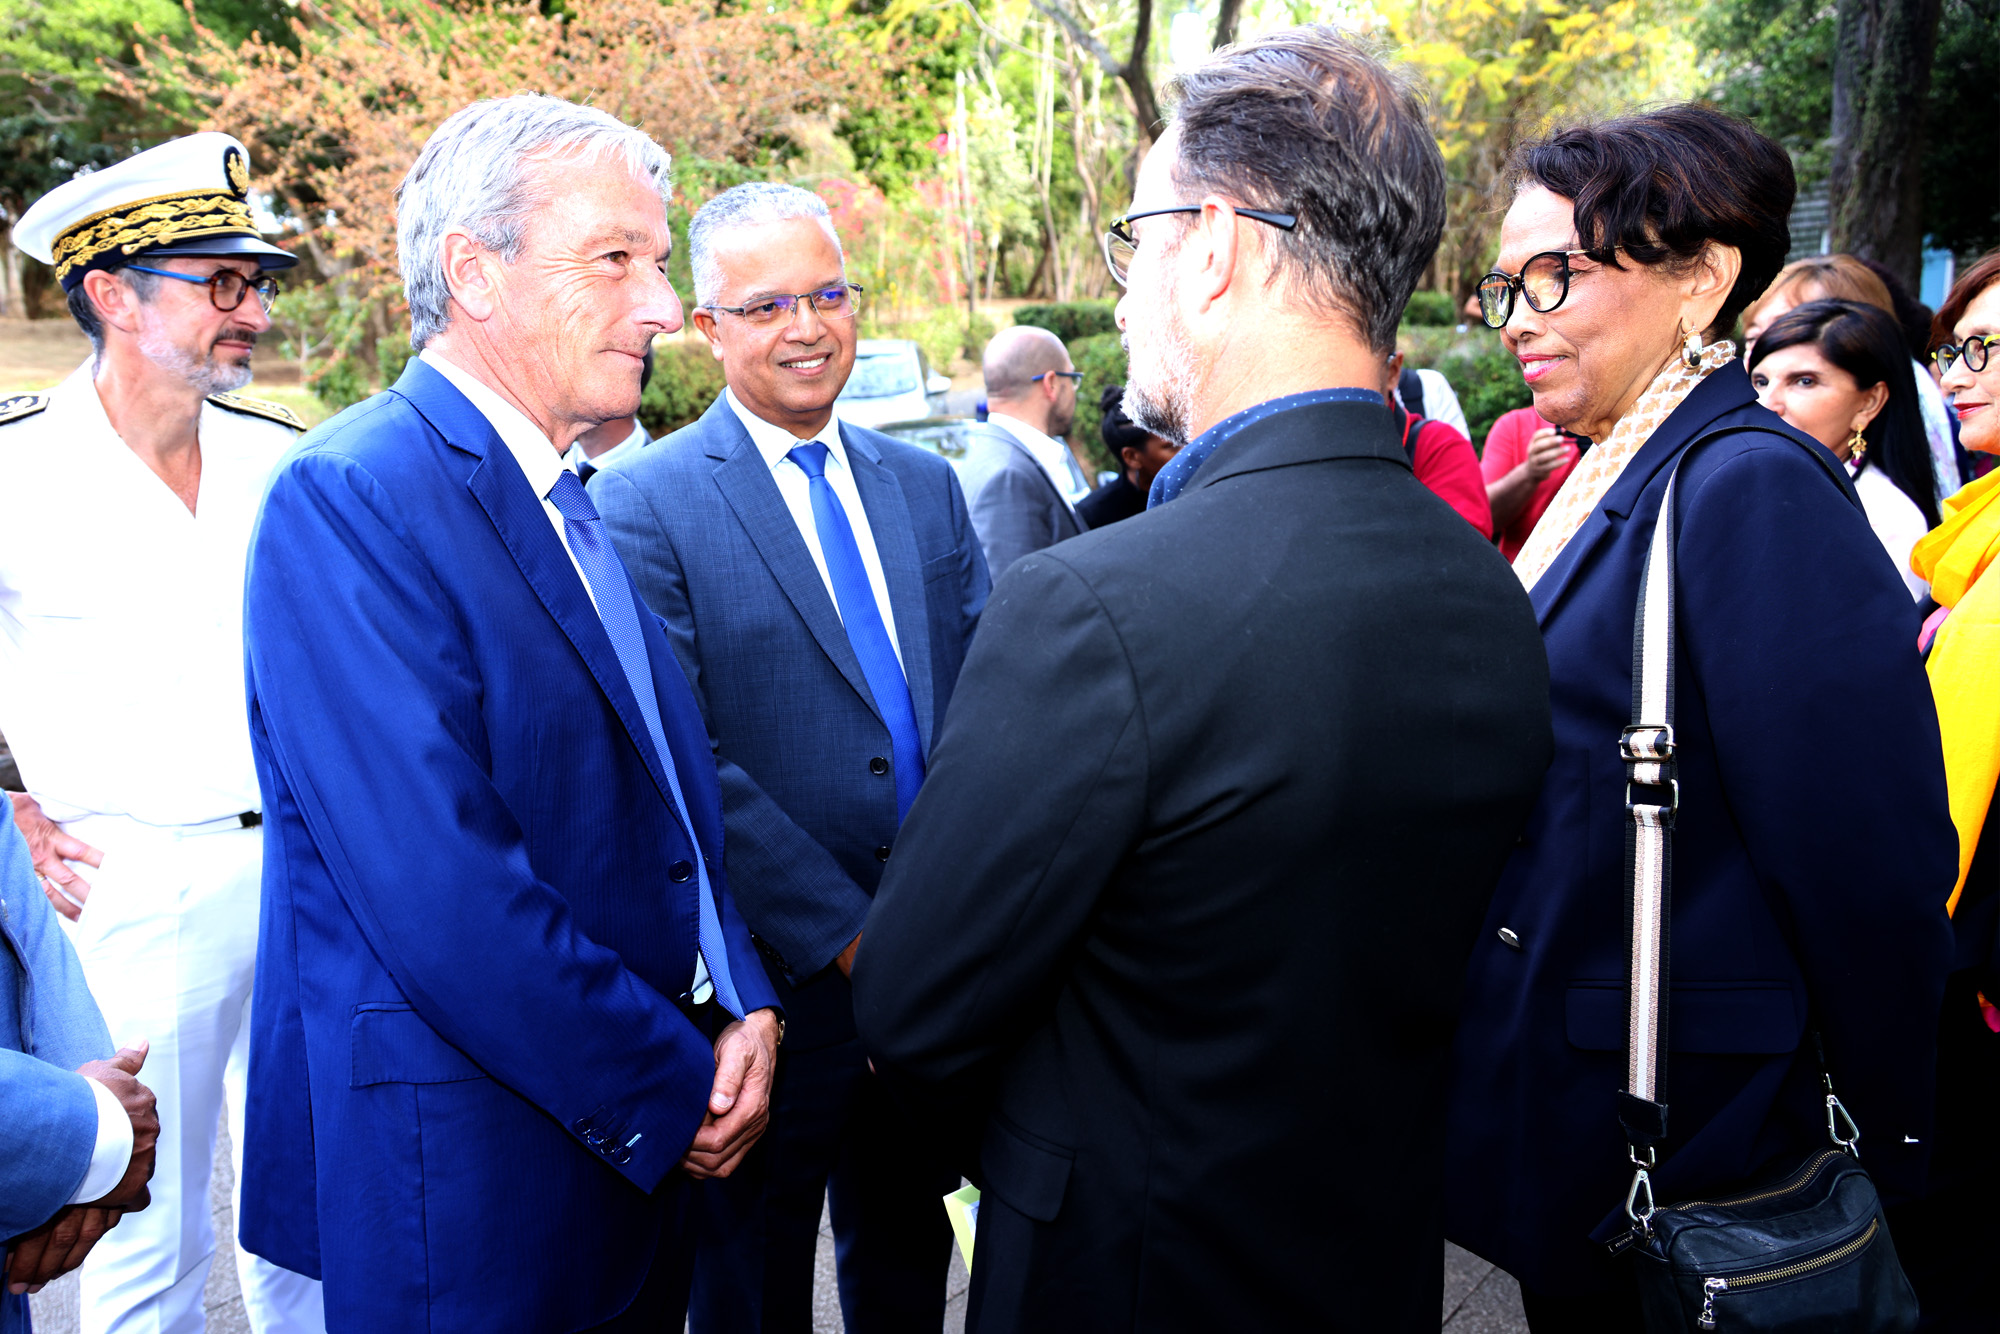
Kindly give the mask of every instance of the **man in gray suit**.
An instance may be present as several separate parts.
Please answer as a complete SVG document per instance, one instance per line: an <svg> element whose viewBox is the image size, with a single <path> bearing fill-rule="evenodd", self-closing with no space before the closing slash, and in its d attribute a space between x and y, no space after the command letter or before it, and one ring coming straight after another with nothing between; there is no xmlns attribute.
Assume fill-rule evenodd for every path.
<svg viewBox="0 0 2000 1334"><path fill-rule="evenodd" d="M1016 325L1000 332L986 347L982 367L990 413L974 455L972 518L990 571L996 577L1016 559L1082 533L1085 529L1073 506L1090 493L1090 485L1063 438L1073 422L1081 373L1076 371L1062 341L1046 329Z"/></svg>

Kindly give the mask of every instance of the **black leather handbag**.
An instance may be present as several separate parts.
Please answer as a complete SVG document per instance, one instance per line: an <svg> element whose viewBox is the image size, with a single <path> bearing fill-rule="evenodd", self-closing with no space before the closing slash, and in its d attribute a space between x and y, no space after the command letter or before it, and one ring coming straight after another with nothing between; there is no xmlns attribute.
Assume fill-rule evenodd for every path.
<svg viewBox="0 0 2000 1334"><path fill-rule="evenodd" d="M1859 1129L1836 1097L1820 1051L1830 1145L1764 1185L1729 1197L1657 1206L1649 1177L1667 1130L1664 1082L1672 828L1678 806L1674 729L1674 502L1679 463L1664 496L1641 579L1634 631L1633 720L1620 739L1627 770L1627 868L1631 891L1627 1090L1618 1101L1634 1174L1624 1207L1632 1225L1611 1247L1635 1255L1645 1325L1650 1334L1809 1332L1813 1334L1872 1334L1915 1330L1917 1300L1896 1256L1876 1190L1858 1160Z"/></svg>

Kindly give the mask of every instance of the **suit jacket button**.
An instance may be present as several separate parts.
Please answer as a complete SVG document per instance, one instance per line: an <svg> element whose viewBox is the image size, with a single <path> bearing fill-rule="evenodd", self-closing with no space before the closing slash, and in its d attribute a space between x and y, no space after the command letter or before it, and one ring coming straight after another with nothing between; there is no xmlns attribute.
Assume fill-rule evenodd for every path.
<svg viewBox="0 0 2000 1334"><path fill-rule="evenodd" d="M878 756L870 759L868 765L870 772L878 777L889 773L890 765L886 758Z"/></svg>
<svg viewBox="0 0 2000 1334"><path fill-rule="evenodd" d="M1516 951L1523 951L1523 945L1517 933L1508 927L1503 927L1498 930L1498 937L1503 944Z"/></svg>
<svg viewBox="0 0 2000 1334"><path fill-rule="evenodd" d="M632 1155L630 1148L621 1145L605 1155L608 1161L617 1166L622 1166L630 1162Z"/></svg>
<svg viewBox="0 0 2000 1334"><path fill-rule="evenodd" d="M889 858L892 848L888 845L880 845L875 850L875 856L878 862L886 862Z"/></svg>
<svg viewBox="0 0 2000 1334"><path fill-rule="evenodd" d="M677 860L668 867L669 880L674 883L685 883L693 877L693 868L690 862L683 860Z"/></svg>

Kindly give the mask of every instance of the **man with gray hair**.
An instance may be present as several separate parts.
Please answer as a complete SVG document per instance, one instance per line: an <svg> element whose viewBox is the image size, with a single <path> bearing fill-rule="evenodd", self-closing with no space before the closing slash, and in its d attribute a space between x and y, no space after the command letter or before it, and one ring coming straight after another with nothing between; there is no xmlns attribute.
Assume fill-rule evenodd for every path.
<svg viewBox="0 0 2000 1334"><path fill-rule="evenodd" d="M1493 547L1414 478L1380 391L1400 312L1435 250L1444 218L1444 166L1413 87L1332 28L1274 32L1181 73L1176 118L1145 159L1108 251L1132 359L1125 403L1139 425L1185 447L1157 476L1147 512L1022 559L1000 578L919 803L869 914L853 974L857 1024L880 1070L944 1089L983 1082L995 1090L979 1149L982 1195L967 1326L988 1334L1113 1330L1437 1330L1441 1292L1444 1090L1461 979L1493 884L1534 799L1551 751L1547 670L1532 608Z"/></svg>
<svg viewBox="0 0 2000 1334"><path fill-rule="evenodd" d="M719 764L733 884L791 1024L775 1095L772 1133L731 1180L708 1183L690 1322L696 1334L810 1334L819 1221L829 1193L847 1328L872 1334L936 1334L942 1321L950 1237L941 1199L958 1177L884 1094L856 1039L845 971L898 828L923 779L926 758L988 591L988 577L957 480L943 457L838 420L833 405L855 362L857 299L825 203L798 186L757 182L725 191L697 212L688 230L698 303L694 322L723 366L728 388L697 423L617 459L594 477L590 492L648 604L660 617L702 704Z"/></svg>
<svg viewBox="0 0 2000 1334"><path fill-rule="evenodd" d="M989 410L972 462L974 471L972 515L990 570L1000 574L1019 558L1081 533L1086 528L1074 506L1089 494L1089 484L1064 438L1073 424L1081 373L1076 371L1063 342L1050 331L1034 326L1016 326L1000 331L983 350L982 369Z"/></svg>
<svg viewBox="0 0 2000 1334"><path fill-rule="evenodd" d="M644 350L682 318L667 278L669 159L655 141L602 111L530 94L469 105L437 127L400 188L398 242L418 355L395 385L315 429L273 477L253 543L245 605L251 726L269 821L241 1230L246 1246L286 1267L323 1277L331 1331L680 1329L693 1250L687 1224L693 1180L730 1174L764 1130L782 1020L726 884L719 792L699 709L655 619L642 605L564 451L594 426L635 412Z"/></svg>

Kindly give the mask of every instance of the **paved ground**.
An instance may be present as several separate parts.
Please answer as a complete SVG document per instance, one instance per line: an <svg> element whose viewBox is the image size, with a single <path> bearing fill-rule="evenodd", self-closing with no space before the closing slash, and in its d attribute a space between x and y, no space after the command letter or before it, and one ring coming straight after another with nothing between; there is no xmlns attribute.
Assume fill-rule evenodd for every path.
<svg viewBox="0 0 2000 1334"><path fill-rule="evenodd" d="M1516 1286L1510 1278L1465 1251L1446 1246L1441 1334L1526 1334ZM221 1250L208 1276L205 1297L209 1334L249 1334L232 1258L231 1178L228 1166L227 1133L224 1129L219 1154L222 1162L211 1193L211 1207ZM73 1275L50 1286L31 1300L36 1334L78 1334L76 1279ZM829 1223L823 1217L815 1289L815 1334L845 1334L835 1287L835 1258ZM954 1252L948 1280L948 1303L943 1334L963 1334L968 1275Z"/></svg>

